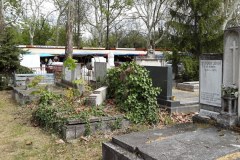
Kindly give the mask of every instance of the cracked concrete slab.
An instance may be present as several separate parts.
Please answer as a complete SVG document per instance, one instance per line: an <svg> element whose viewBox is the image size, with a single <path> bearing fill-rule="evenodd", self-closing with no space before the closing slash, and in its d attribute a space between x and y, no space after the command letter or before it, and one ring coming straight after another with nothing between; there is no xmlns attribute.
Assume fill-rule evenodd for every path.
<svg viewBox="0 0 240 160"><path fill-rule="evenodd" d="M229 130L224 130L211 126L207 125L189 124L180 125L168 128L152 130L144 132L133 133L125 135L113 137L111 144L119 147L124 150L125 155L127 152L137 156L136 160L137 159L158 160L211 160L226 156L232 154L240 152L240 134ZM112 149L106 149L103 146L103 160L111 159L114 160L122 160L115 157L116 158L111 158L118 150L113 151ZM108 154L110 150L112 154Z"/></svg>

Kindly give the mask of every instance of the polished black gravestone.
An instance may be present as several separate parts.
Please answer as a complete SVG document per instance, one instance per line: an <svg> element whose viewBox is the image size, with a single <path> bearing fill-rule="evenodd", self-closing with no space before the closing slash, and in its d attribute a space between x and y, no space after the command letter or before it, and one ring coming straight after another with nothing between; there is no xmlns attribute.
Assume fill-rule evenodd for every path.
<svg viewBox="0 0 240 160"><path fill-rule="evenodd" d="M157 99L158 103L162 106L172 107L176 107L180 106L180 102L178 101L173 101L172 98L172 67L168 66L163 66L165 67L159 66L145 66L145 67L149 72L150 78L152 79L153 85L154 87L158 87L161 88L161 92L158 97Z"/></svg>

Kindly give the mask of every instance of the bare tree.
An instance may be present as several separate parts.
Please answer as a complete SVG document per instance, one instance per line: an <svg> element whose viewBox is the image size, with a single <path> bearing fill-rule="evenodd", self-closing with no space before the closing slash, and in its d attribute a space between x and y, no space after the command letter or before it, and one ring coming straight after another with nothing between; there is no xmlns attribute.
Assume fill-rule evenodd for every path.
<svg viewBox="0 0 240 160"><path fill-rule="evenodd" d="M68 2L67 0L54 0L54 4L58 12L57 20L56 25L55 36L56 34L55 45L59 45L59 29L61 22L61 18L64 16L66 16L66 12L68 5L67 6Z"/></svg>
<svg viewBox="0 0 240 160"><path fill-rule="evenodd" d="M154 47L155 44L160 42L161 38L161 37L155 42L154 43L155 35L156 31L161 27L160 24L161 24L160 21L166 21L166 19L167 15L166 15L168 7L172 2L169 0L135 0L134 6L136 10L134 19L135 18L139 18L142 20L146 27L147 31L147 35L148 39L147 43L148 46L153 45L152 47ZM149 43L153 42L152 43L152 44Z"/></svg>
<svg viewBox="0 0 240 160"><path fill-rule="evenodd" d="M235 16L238 15L240 11L239 10L240 0L223 0L222 5L222 16L225 18L224 21L222 28L224 30L225 30L229 22L236 20L237 17Z"/></svg>
<svg viewBox="0 0 240 160"><path fill-rule="evenodd" d="M131 0L130 1L120 0L88 0L86 3L88 4L88 8L89 8L88 12L86 13L87 19L88 24L95 29L98 34L98 41L99 47L102 46L103 46L103 40L104 32L106 31L107 35L109 34L111 27L111 26L117 19L121 19L124 18L123 12L124 13L131 8ZM108 44L108 40L106 40L106 48L109 48ZM95 14L90 14L93 13Z"/></svg>
<svg viewBox="0 0 240 160"><path fill-rule="evenodd" d="M78 48L80 48L81 44L81 32L83 27L85 26L86 22L86 16L85 16L87 8L83 0L77 0L75 3L75 22L74 24L75 40L76 43Z"/></svg>

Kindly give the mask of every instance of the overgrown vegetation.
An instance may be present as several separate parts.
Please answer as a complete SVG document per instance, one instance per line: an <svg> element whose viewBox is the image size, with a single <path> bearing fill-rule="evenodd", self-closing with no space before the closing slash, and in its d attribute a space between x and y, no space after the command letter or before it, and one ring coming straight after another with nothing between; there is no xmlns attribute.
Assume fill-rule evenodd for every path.
<svg viewBox="0 0 240 160"><path fill-rule="evenodd" d="M154 88L152 84L152 80L149 78L149 74L147 70L133 62L129 63L125 63L118 68L114 68L108 71L107 77L107 81L109 90L108 94L115 98L117 106L120 110L125 112L127 118L131 121L135 123L148 123L150 124L158 122L157 96L160 92L160 88Z"/></svg>
<svg viewBox="0 0 240 160"><path fill-rule="evenodd" d="M72 59L74 58L68 57L64 62L64 67L68 68L70 70L74 70L75 69L77 65L76 64L76 60Z"/></svg>
<svg viewBox="0 0 240 160"><path fill-rule="evenodd" d="M92 133L90 125L90 120L94 117L100 117L112 115L105 110L103 106L95 106L97 107L88 106L85 102L85 98L81 95L80 95L78 90L76 89L70 88L62 95L55 94L42 88L41 90L40 88L40 99L33 114L34 120L35 120L42 126L51 129L53 129L58 132L61 131L62 127L68 123L68 121L75 120L79 120L83 122L81 123L85 123L85 128L84 135L86 136L91 134ZM116 129L118 128L117 126Z"/></svg>

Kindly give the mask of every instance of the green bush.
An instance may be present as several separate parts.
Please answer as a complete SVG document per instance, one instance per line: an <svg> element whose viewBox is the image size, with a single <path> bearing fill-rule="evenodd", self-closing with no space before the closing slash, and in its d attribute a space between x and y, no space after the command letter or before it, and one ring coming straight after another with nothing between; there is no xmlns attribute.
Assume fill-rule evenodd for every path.
<svg viewBox="0 0 240 160"><path fill-rule="evenodd" d="M31 74L34 72L32 70L24 66L19 65L16 70L15 73L18 74Z"/></svg>
<svg viewBox="0 0 240 160"><path fill-rule="evenodd" d="M118 68L114 68L108 71L107 78L107 82L109 91L109 95L116 100L117 107L122 111L126 112L126 117L134 123L144 123L146 122L150 124L158 122L157 96L160 92L160 88L154 88L152 85L152 81L149 77L149 72L144 68L140 66L135 63L131 62L132 63L125 63Z"/></svg>
<svg viewBox="0 0 240 160"><path fill-rule="evenodd" d="M182 77L183 81L194 81L199 80L199 61L197 59L189 57L186 57L182 59L182 62L184 66L184 70L182 74Z"/></svg>

